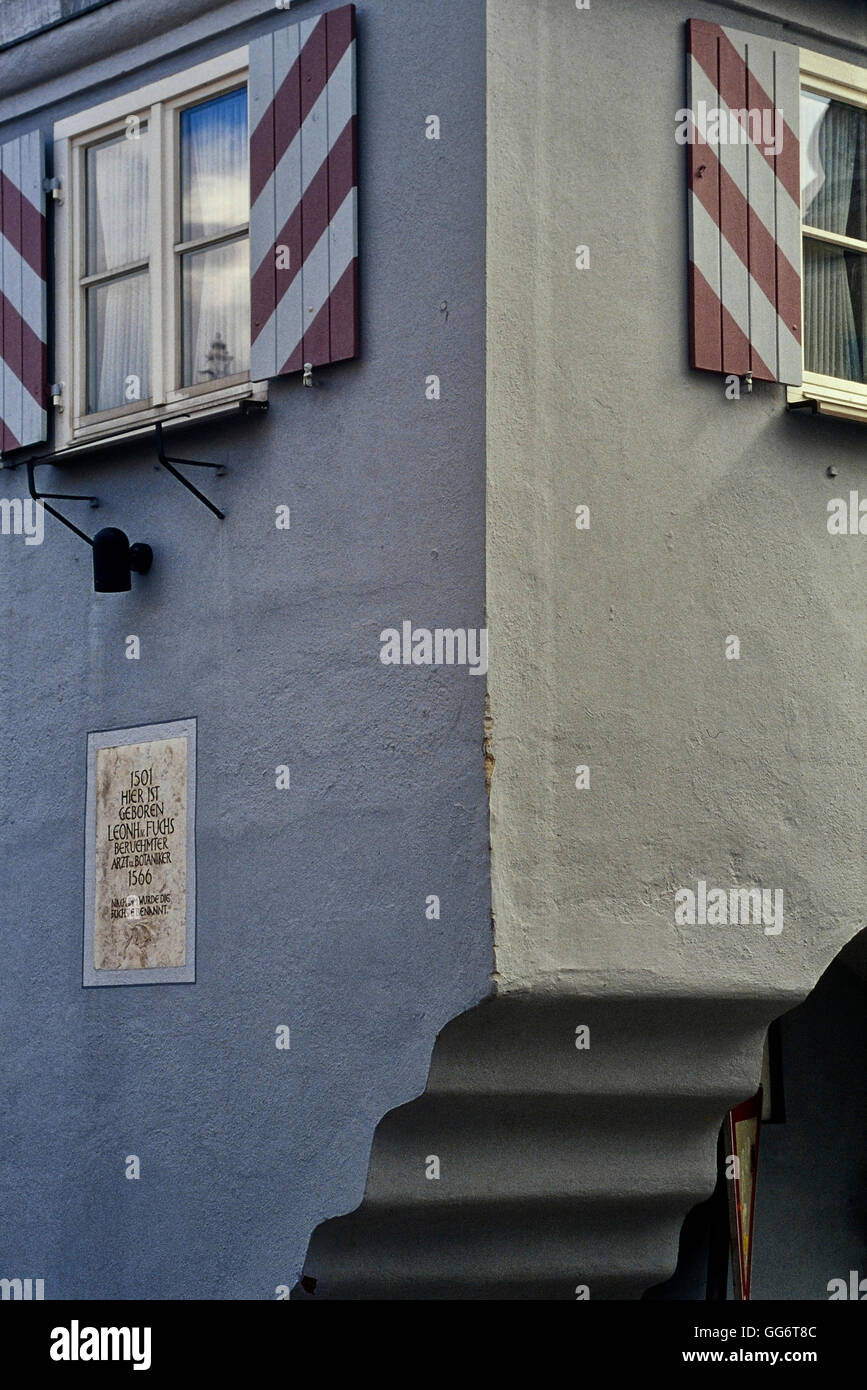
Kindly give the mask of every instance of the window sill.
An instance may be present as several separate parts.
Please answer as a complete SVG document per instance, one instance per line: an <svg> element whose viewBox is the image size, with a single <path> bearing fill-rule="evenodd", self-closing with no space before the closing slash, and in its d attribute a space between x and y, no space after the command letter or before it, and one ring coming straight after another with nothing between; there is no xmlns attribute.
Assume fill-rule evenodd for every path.
<svg viewBox="0 0 867 1390"><path fill-rule="evenodd" d="M812 405L812 412L867 423L867 385L804 372L802 387L787 387L787 405L791 408L805 408Z"/></svg>
<svg viewBox="0 0 867 1390"><path fill-rule="evenodd" d="M77 429L72 439L50 451L58 458L65 458L152 434L154 424L161 423L165 430L197 423L207 424L213 419L243 411L247 403L268 408L268 381L251 382L247 381L228 388L190 397L182 401L133 413L119 412L112 417Z"/></svg>

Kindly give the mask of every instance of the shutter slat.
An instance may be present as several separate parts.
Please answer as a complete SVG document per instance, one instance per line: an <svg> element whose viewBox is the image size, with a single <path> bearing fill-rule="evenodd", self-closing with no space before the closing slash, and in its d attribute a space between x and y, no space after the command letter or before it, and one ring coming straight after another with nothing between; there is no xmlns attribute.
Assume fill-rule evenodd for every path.
<svg viewBox="0 0 867 1390"><path fill-rule="evenodd" d="M770 230L776 227L776 175L761 152L752 143L747 148L745 197L748 189L751 218L749 304L752 343L750 369L757 378L774 377L768 365L774 363L779 352L776 305L776 264L777 244ZM745 55L748 59L746 103L747 109L760 107L765 92L773 94L775 89L773 43L751 37L745 47Z"/></svg>
<svg viewBox="0 0 867 1390"><path fill-rule="evenodd" d="M324 17L301 25L301 80L302 110L301 149L303 196L302 211L302 296L304 333L302 362L320 365L329 361L329 329L327 304L329 291L328 200L328 167L329 135L327 117L327 44L326 21ZM291 358L286 364L288 370L298 369L298 361Z"/></svg>
<svg viewBox="0 0 867 1390"><path fill-rule="evenodd" d="M4 424L10 438L6 448L25 444L23 388L22 337L22 233L20 182L20 141L4 144L1 155L4 192L3 254L2 284L5 301L2 351L4 366Z"/></svg>
<svg viewBox="0 0 867 1390"><path fill-rule="evenodd" d="M776 162L777 182L777 264L779 320L779 380L797 385L802 383L802 333L801 268L802 260L800 168L800 70L798 49L782 55L778 48L774 55L775 105L784 112L794 138L785 140Z"/></svg>
<svg viewBox="0 0 867 1390"><path fill-rule="evenodd" d="M747 204L743 191L746 187L747 145L724 142L718 146L720 169L720 197L719 218L722 252L721 298L724 310L722 329L722 356L726 371L741 375L751 370L750 348L754 327L750 314L749 242ZM719 54L719 79L721 90L730 93L735 109L746 109L746 69L730 45L721 44Z"/></svg>
<svg viewBox="0 0 867 1390"><path fill-rule="evenodd" d="M345 5L324 15L284 27L250 44L251 214L251 374L254 379L300 371L306 362L320 365L358 355L357 153L355 66L355 6Z"/></svg>
<svg viewBox="0 0 867 1390"><path fill-rule="evenodd" d="M40 132L34 131L0 146L0 453L43 442L47 437L47 396L48 392L46 227L44 181L44 146Z"/></svg>
<svg viewBox="0 0 867 1390"><path fill-rule="evenodd" d="M295 24L275 32L275 67L282 77L275 109L275 127L281 133L276 152L276 206L283 213L277 224L277 245L287 248L282 258L289 266L277 271L278 289L286 289L277 299L275 358L273 376L289 370L288 360L297 348L298 358L293 369L301 370L304 359L299 346L303 337L302 277L298 272L303 263L301 227L302 206L301 109L301 73L300 69L301 25Z"/></svg>
<svg viewBox="0 0 867 1390"><path fill-rule="evenodd" d="M705 21L688 22L688 105L693 117L693 140L688 149L690 224L690 298L691 360L694 367L794 384L801 383L799 124L799 49ZM701 113L722 112L720 139L715 138L715 120L702 121ZM772 148L781 134L782 144L777 154Z"/></svg>
<svg viewBox="0 0 867 1390"><path fill-rule="evenodd" d="M250 242L251 308L251 379L264 380L276 374L275 321L273 317L276 290L275 229L275 182L273 176L275 161L274 130L274 38L270 35L249 45L248 117L251 196Z"/></svg>
<svg viewBox="0 0 867 1390"><path fill-rule="evenodd" d="M715 218L719 203L720 169L717 161L706 158L707 147L700 141L694 118L689 133L693 137L687 147L690 241L690 300L692 363L694 367L716 371L722 370L722 305L719 231ZM715 103L717 62L716 45L708 26L690 26L689 92L688 96L689 108L693 115L702 109L711 109Z"/></svg>
<svg viewBox="0 0 867 1390"><path fill-rule="evenodd" d="M329 161L330 255L331 294L330 333L330 361L336 361L356 356L358 352L358 318L357 314L358 280L356 80L354 36L354 8L349 6L327 15L329 66L336 73L328 88L328 122L332 149Z"/></svg>

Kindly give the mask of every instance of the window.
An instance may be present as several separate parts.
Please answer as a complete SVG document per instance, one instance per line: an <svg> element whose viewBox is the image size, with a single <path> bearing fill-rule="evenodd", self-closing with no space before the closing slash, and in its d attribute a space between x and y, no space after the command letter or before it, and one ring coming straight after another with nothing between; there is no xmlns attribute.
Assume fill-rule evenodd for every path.
<svg viewBox="0 0 867 1390"><path fill-rule="evenodd" d="M867 420L867 70L801 51L801 189L803 328L803 388L789 388L789 401L814 400L822 411Z"/></svg>
<svg viewBox="0 0 867 1390"><path fill-rule="evenodd" d="M239 89L185 109L180 116L180 243L175 245L180 282L181 386L190 387L246 372L249 366L249 215L246 89Z"/></svg>
<svg viewBox="0 0 867 1390"><path fill-rule="evenodd" d="M176 415L228 406L255 391L249 379L250 319L248 128L245 48L57 124L54 160L62 186L56 226L58 279L57 376L62 385L58 448Z"/></svg>
<svg viewBox="0 0 867 1390"><path fill-rule="evenodd" d="M232 51L54 123L53 170L38 127L0 143L3 176L2 223L8 254L0 257L0 296L13 307L0 348L0 457L51 439L56 452L151 429L152 425L266 403L269 380L298 374L309 385L313 368L357 358L360 351L355 6L346 4L298 23L283 24Z"/></svg>
<svg viewBox="0 0 867 1390"><path fill-rule="evenodd" d="M85 413L100 413L123 406L126 401L150 398L150 348L148 212L148 124L144 122L131 128L130 139L123 133L85 147L82 152L85 174L85 223L84 252L80 282L86 342Z"/></svg>

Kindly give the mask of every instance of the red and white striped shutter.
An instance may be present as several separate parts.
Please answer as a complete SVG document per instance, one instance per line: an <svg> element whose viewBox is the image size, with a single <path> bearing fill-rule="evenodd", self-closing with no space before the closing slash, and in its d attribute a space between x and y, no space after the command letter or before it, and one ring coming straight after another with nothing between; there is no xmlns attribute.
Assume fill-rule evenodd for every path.
<svg viewBox="0 0 867 1390"><path fill-rule="evenodd" d="M688 147L691 357L693 367L796 385L802 381L801 326L801 235L799 145L799 50L795 47L705 21L688 22L688 102L692 128ZM766 131L772 139L716 140L701 115L719 109L724 113L727 134L730 112L768 111ZM757 136L758 130L743 113L736 125Z"/></svg>
<svg viewBox="0 0 867 1390"><path fill-rule="evenodd" d="M47 438L48 363L47 358L47 281L44 173L44 145L40 132L34 131L0 146L0 373L0 453L5 454L18 448L42 442Z"/></svg>
<svg viewBox="0 0 867 1390"><path fill-rule="evenodd" d="M251 378L261 380L358 355L357 135L355 64L355 5L348 4L318 17L283 27L251 43L249 86L251 206L250 225L251 287Z"/></svg>

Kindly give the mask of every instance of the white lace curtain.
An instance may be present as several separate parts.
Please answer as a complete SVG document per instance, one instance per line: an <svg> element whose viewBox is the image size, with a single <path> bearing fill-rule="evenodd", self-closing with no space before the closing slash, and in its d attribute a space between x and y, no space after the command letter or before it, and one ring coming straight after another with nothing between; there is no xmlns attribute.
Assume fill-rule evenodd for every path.
<svg viewBox="0 0 867 1390"><path fill-rule="evenodd" d="M145 122L120 138L90 148L87 152L87 235L86 266L88 275L119 269L148 257L148 131ZM111 409L150 396L149 357L149 302L147 269L130 275L98 283L87 290L88 412Z"/></svg>
<svg viewBox="0 0 867 1390"><path fill-rule="evenodd" d="M242 89L186 110L181 117L182 220L181 241L186 241L218 235L230 228L247 222L249 206L246 101L246 92Z"/></svg>
<svg viewBox="0 0 867 1390"><path fill-rule="evenodd" d="M807 370L856 381L867 381L865 338L867 331L865 255L805 237L804 274L805 359ZM804 220L808 225L867 241L867 120L862 110L832 101L810 134L807 157L817 174L805 190Z"/></svg>
<svg viewBox="0 0 867 1390"><path fill-rule="evenodd" d="M181 127L182 209L182 241L215 236L249 221L249 195L246 91L242 89L183 112ZM247 370L249 363L249 271L247 238L184 255L182 271L183 329L183 384L195 385Z"/></svg>

